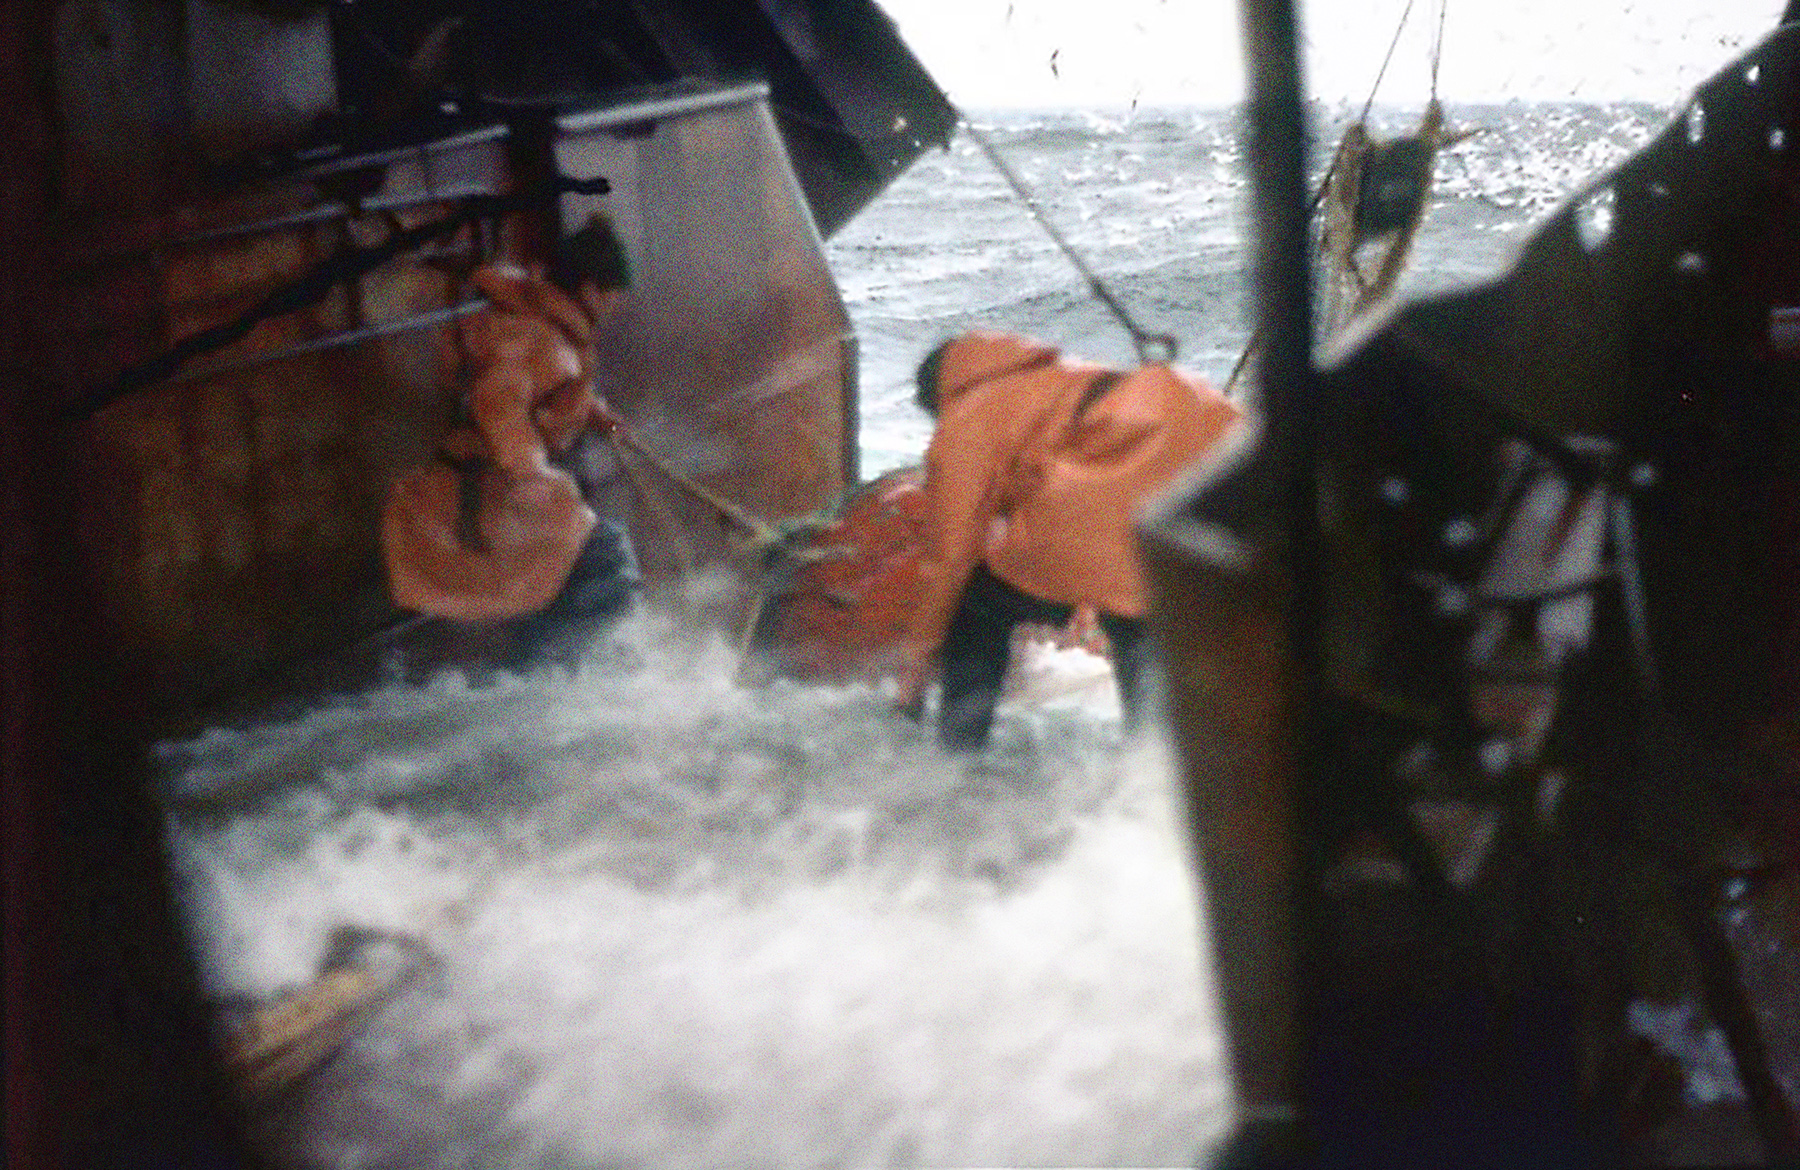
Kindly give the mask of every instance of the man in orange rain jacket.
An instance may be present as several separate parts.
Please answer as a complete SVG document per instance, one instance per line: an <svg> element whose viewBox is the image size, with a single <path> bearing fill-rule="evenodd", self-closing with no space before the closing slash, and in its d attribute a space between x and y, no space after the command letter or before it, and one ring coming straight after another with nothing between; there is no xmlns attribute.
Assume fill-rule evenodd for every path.
<svg viewBox="0 0 1800 1170"><path fill-rule="evenodd" d="M902 710L917 715L934 660L941 660L940 743L949 750L974 750L986 744L1010 653L1011 631L1020 622L1062 625L1078 605L1094 606L1110 643L1127 722L1139 715L1146 593L1133 527L1135 506L1217 442L1239 416L1237 408L1197 378L1160 364L1123 372L1065 359L1049 346L1011 335L974 331L943 344L919 367L918 402L938 423L926 455L927 566L923 593L906 637L898 700Z"/></svg>
<svg viewBox="0 0 1800 1170"><path fill-rule="evenodd" d="M451 327L450 341L470 380L465 406L470 424L456 428L440 443L437 465L396 481L382 521L391 595L397 605L452 622L484 626L510 642L500 661L516 667L546 649L576 656L595 627L623 612L638 582L636 560L624 527L596 516L589 503L611 454L587 448L619 421L594 391L596 325L617 309L627 277L622 250L604 222L597 220L562 243L548 274L495 263L478 270L472 280L490 304Z"/></svg>

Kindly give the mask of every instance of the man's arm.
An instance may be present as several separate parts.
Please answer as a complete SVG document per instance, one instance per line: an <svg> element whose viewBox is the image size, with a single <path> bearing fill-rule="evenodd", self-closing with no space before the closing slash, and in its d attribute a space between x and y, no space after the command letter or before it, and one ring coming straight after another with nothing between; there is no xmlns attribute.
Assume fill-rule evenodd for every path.
<svg viewBox="0 0 1800 1170"><path fill-rule="evenodd" d="M534 374L509 363L493 365L481 373L469 392L469 404L472 421L481 434L495 463L517 479L540 472L548 465L547 449L533 414L533 398L538 384Z"/></svg>
<svg viewBox="0 0 1800 1170"><path fill-rule="evenodd" d="M944 416L927 450L923 508L927 547L924 593L914 611L903 646L897 703L903 711L916 715L946 630L969 576L982 557L997 502L999 476L1005 461L1004 440L975 413L966 409Z"/></svg>

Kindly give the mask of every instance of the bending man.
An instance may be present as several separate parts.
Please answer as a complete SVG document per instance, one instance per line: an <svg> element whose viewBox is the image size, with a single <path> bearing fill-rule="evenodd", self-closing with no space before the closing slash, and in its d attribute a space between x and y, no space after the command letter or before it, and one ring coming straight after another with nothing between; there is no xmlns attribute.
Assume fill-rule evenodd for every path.
<svg viewBox="0 0 1800 1170"><path fill-rule="evenodd" d="M940 743L949 750L978 750L987 740L1010 655L1012 629L1021 622L1062 625L1079 605L1093 605L1109 641L1127 725L1141 713L1146 589L1136 549L1134 514L1137 503L1214 445L1240 414L1236 408L1199 379L1159 364L1123 372L1064 359L1052 347L1009 335L974 331L941 345L919 367L917 401L938 422L926 455L925 505L928 560L923 594L908 631L898 699L902 709L917 714L934 662L941 662Z"/></svg>

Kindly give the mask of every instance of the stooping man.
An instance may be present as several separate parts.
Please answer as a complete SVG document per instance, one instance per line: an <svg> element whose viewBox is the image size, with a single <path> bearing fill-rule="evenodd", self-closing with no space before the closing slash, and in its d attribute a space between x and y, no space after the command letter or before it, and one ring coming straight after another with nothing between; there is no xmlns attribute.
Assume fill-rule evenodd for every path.
<svg viewBox="0 0 1800 1170"><path fill-rule="evenodd" d="M1020 623L1064 625L1078 605L1093 606L1108 640L1127 725L1142 711L1146 590L1133 530L1135 506L1217 442L1238 417L1238 409L1199 379L1158 363L1125 372L1063 358L1053 347L1012 335L973 331L937 347L918 368L917 401L937 422L925 460L926 567L923 590L904 643L898 704L916 717L935 663L941 683L938 739L949 750L975 750L986 744L1009 661L1013 628Z"/></svg>
<svg viewBox="0 0 1800 1170"><path fill-rule="evenodd" d="M466 378L465 420L439 443L436 465L403 477L394 484L382 521L391 598L399 606L488 634L499 643L494 664L518 667L548 655L572 665L596 629L626 612L640 579L627 529L597 515L589 503L610 475L610 453L589 448L620 422L595 390L596 327L619 309L629 277L624 253L606 221L598 217L561 243L547 272L490 263L471 277L489 303L450 327L450 354Z"/></svg>

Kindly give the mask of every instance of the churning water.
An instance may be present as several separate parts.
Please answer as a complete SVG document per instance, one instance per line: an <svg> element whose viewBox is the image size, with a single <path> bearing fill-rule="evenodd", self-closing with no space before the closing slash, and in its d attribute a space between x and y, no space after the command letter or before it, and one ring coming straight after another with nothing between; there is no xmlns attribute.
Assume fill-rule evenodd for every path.
<svg viewBox="0 0 1800 1170"><path fill-rule="evenodd" d="M1167 751L1158 733L1123 742L1103 663L1074 650L1029 660L986 755L951 761L868 688L736 687L730 653L637 617L574 675L549 669L475 688L456 674L330 701L303 715L163 746L169 844L204 973L223 1020L309 984L346 937L392 984L313 1077L263 1110L273 1139L304 1165L408 1167L1189 1165L1225 1123L1227 1089ZM1095 358L1125 359L1124 339L970 142L925 158L828 248L862 341L864 474L917 460L928 431L910 402L910 367L935 340L974 325L1024 330ZM1146 326L1178 335L1185 362L1221 381L1247 338L1244 160L1235 114L1182 110L1122 117L1011 114L982 121L1054 219ZM1427 292L1499 272L1528 223L1659 129L1667 115L1640 107L1514 107L1450 112L1485 129L1444 156L1410 287Z"/></svg>
<svg viewBox="0 0 1800 1170"><path fill-rule="evenodd" d="M952 762L868 688L737 687L722 647L676 643L649 618L625 627L604 665L529 674L472 690L456 675L345 699L285 723L224 731L164 749L171 782L170 840L211 987L226 1012L308 984L340 927L402 937L408 977L301 1093L268 1109L285 1145L326 1166L563 1166L1184 1164L1223 1120L1219 1040L1203 991L1194 899L1169 801L1168 764L1154 743L1122 743L1101 663L1078 651L1045 652L983 759Z"/></svg>

